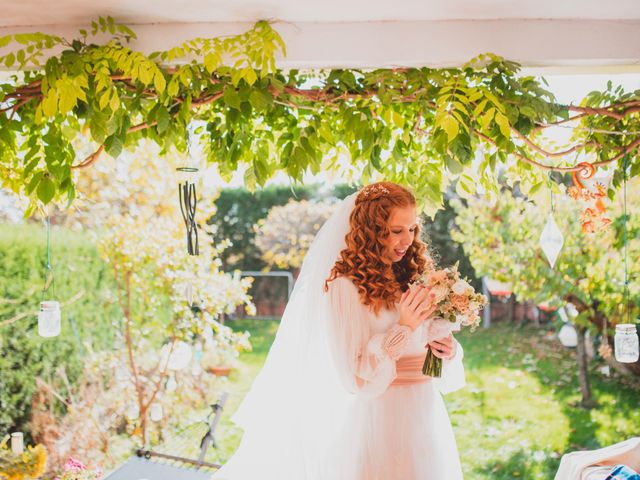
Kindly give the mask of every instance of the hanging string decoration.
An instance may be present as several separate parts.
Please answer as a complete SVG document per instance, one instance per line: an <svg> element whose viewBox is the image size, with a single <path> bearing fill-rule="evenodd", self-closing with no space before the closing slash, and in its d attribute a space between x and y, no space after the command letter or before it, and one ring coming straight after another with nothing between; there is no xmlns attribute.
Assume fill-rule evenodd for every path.
<svg viewBox="0 0 640 480"><path fill-rule="evenodd" d="M179 184L179 194L180 206L187 233L187 253L190 255L199 255L199 250L197 226L195 219L196 208L197 204L196 191L196 185L188 180L183 183ZM191 167L181 167L176 170L186 172L193 172L198 170Z"/></svg>
<svg viewBox="0 0 640 480"><path fill-rule="evenodd" d="M640 357L640 346L635 323L631 323L630 312L629 277L628 268L628 246L627 223L627 155L625 154L623 162L623 244L624 266L624 294L626 313L625 317L626 323L617 324L614 339L616 361L623 363L636 363Z"/></svg>
<svg viewBox="0 0 640 480"><path fill-rule="evenodd" d="M607 196L607 190L608 186L602 181L593 181L591 187L584 182L593 179L597 169L591 164L586 162L582 162L577 165L581 169L573 171L572 176L574 185L568 188L567 192L572 199L581 201L585 203L585 208L581 215L582 227L583 233L593 233L611 224L611 220L606 215L606 209L605 200Z"/></svg>
<svg viewBox="0 0 640 480"><path fill-rule="evenodd" d="M550 195L550 211L545 225L539 239L539 244L551 267L553 268L564 242L564 238L562 233L556 223L554 217L554 208L553 193L551 190Z"/></svg>
<svg viewBox="0 0 640 480"><path fill-rule="evenodd" d="M46 216L46 228L47 242L46 246L47 252L47 260L44 285L41 295L40 308L38 315L38 332L41 337L54 337L59 335L61 330L61 314L60 305L55 296L55 282L51 260L51 251L50 238L51 228L49 215Z"/></svg>

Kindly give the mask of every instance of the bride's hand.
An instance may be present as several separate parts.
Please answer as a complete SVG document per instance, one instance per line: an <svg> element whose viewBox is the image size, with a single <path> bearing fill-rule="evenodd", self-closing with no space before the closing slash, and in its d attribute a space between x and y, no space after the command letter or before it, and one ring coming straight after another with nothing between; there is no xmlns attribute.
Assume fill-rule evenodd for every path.
<svg viewBox="0 0 640 480"><path fill-rule="evenodd" d="M399 324L407 326L414 330L428 317L432 314L436 307L433 303L434 296L429 289L421 285L418 285L404 292L399 303L400 317Z"/></svg>
<svg viewBox="0 0 640 480"><path fill-rule="evenodd" d="M427 344L430 348L435 356L442 359L450 359L454 357L456 353L456 344L454 341L453 335L449 334L448 336L441 339L432 341Z"/></svg>

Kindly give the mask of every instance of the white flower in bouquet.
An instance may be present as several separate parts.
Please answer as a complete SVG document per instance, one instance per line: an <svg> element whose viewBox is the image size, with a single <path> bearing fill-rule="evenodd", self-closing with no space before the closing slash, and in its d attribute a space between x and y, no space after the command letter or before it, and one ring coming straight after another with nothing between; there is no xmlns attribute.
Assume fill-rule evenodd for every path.
<svg viewBox="0 0 640 480"><path fill-rule="evenodd" d="M458 295L464 295L470 292L472 293L473 291L473 287L463 279L460 279L455 282L451 288L452 292Z"/></svg>

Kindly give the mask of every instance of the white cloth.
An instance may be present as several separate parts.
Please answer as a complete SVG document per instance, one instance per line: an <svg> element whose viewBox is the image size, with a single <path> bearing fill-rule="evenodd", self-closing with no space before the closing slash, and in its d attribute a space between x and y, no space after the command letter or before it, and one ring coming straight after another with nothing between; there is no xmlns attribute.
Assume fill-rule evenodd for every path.
<svg viewBox="0 0 640 480"><path fill-rule="evenodd" d="M274 342L262 370L233 418L245 431L239 449L212 478L218 480L409 480L461 479L462 475L453 432L439 391L451 391L464 385L463 352L459 345L454 359L443 362L443 379L407 386L389 386L395 377L395 357L425 353L423 333L420 328L405 337L398 324L397 310L382 310L377 316L361 303L355 285L343 277L331 282L328 294L324 290L324 282L345 244L344 237L348 230L348 220L355 198L355 194L346 199L318 233L306 257Z"/></svg>
<svg viewBox="0 0 640 480"><path fill-rule="evenodd" d="M555 476L555 480L599 480L604 479L615 465L622 464L628 466L636 471L640 471L640 437L634 437L622 442L597 450L571 452L563 455L559 469Z"/></svg>

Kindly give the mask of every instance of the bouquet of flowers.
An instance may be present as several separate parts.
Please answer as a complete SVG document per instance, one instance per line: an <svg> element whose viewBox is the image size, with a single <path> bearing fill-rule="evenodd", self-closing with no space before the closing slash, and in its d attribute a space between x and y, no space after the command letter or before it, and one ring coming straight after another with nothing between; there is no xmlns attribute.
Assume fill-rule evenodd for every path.
<svg viewBox="0 0 640 480"><path fill-rule="evenodd" d="M436 308L426 326L428 341L438 340L446 337L453 332L458 331L464 326L469 326L474 330L480 322L480 311L487 303L487 299L484 295L476 293L472 286L464 279L460 278L457 262L453 267L424 273L414 284L420 284L426 286L434 296L434 301ZM422 370L424 375L440 378L442 370L442 359L435 356L429 348Z"/></svg>

